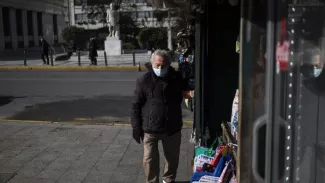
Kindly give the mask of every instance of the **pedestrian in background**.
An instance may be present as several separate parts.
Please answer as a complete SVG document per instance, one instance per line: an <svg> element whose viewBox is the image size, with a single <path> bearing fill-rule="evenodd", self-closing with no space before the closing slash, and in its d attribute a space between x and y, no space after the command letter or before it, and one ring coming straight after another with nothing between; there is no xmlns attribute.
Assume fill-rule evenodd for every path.
<svg viewBox="0 0 325 183"><path fill-rule="evenodd" d="M185 88L185 84L182 79L181 74L172 67L171 66L170 56L168 52L163 50L157 50L152 54L151 61L151 69L136 81L135 97L131 109L131 122L133 129L133 137L136 142L140 144L143 140L144 149L143 165L147 183L159 183L159 159L158 142L162 141L164 156L165 154L165 166L163 176L162 176L164 183L171 183L175 182L179 160L181 140L181 130L183 125L181 104L183 99L183 91Z"/></svg>
<svg viewBox="0 0 325 183"><path fill-rule="evenodd" d="M97 60L98 52L97 54L98 46L96 42L95 38L91 38L91 40L89 46L89 58L91 61L91 65L97 65Z"/></svg>
<svg viewBox="0 0 325 183"><path fill-rule="evenodd" d="M73 39L72 41L72 49L73 53L76 53L77 47L76 48L76 43Z"/></svg>
<svg viewBox="0 0 325 183"><path fill-rule="evenodd" d="M41 46L42 50L41 57L43 61L43 64L49 64L49 48L50 46L46 40L42 37L41 40ZM45 59L46 56L47 62Z"/></svg>

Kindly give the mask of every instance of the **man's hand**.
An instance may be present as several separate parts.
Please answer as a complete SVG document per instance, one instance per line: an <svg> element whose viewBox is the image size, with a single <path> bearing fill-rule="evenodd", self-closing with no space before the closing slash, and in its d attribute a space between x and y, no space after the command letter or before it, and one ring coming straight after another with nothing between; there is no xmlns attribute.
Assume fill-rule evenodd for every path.
<svg viewBox="0 0 325 183"><path fill-rule="evenodd" d="M140 142L143 141L144 135L144 133L142 129L138 128L133 128L133 138L138 144L142 143Z"/></svg>

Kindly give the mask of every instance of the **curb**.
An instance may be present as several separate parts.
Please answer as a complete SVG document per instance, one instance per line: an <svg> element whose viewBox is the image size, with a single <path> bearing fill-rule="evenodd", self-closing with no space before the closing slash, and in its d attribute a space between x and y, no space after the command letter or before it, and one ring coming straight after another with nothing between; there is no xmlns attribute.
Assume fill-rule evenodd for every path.
<svg viewBox="0 0 325 183"><path fill-rule="evenodd" d="M131 70L138 71L139 67L137 66L0 66L0 71L15 70L124 70L126 71ZM141 68L141 70L146 70L146 67L144 66L140 66Z"/></svg>
<svg viewBox="0 0 325 183"><path fill-rule="evenodd" d="M13 122L28 123L47 123L48 124L53 123L53 121L49 121L35 120L16 120L4 119L0 119L0 122Z"/></svg>
<svg viewBox="0 0 325 183"><path fill-rule="evenodd" d="M74 121L80 121L78 122L83 121L92 121L95 119L91 118L74 118ZM183 123L193 123L193 120L183 120ZM126 122L129 123L130 123L130 121Z"/></svg>
<svg viewBox="0 0 325 183"><path fill-rule="evenodd" d="M25 120L14 120L0 119L0 122L4 122L9 123L13 122L20 123L34 123L51 124L55 124L72 125L97 125L114 126L118 126L131 127L131 124L127 123L112 123L94 122L79 121L61 122L49 121ZM192 127L184 126L183 125L183 129L189 129Z"/></svg>
<svg viewBox="0 0 325 183"><path fill-rule="evenodd" d="M100 66L0 66L0 71L4 71L21 70L83 70L92 71L90 70L99 71L109 70L118 71L144 71L148 69L144 66ZM178 67L173 67L177 70L178 70Z"/></svg>

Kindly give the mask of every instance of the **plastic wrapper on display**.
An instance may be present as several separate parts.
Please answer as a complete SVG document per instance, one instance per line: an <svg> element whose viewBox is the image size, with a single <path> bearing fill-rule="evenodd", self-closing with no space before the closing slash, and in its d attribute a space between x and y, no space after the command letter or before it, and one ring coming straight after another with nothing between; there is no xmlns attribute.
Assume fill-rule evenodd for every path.
<svg viewBox="0 0 325 183"><path fill-rule="evenodd" d="M238 125L238 114L239 98L239 90L237 89L233 102L232 108L231 121L231 133L235 138L237 141Z"/></svg>
<svg viewBox="0 0 325 183"><path fill-rule="evenodd" d="M228 138L222 137L218 137L214 142L209 148L200 146L197 146L195 150L195 157L193 170L194 172L190 182L193 183L207 182L212 183L236 183L235 173L235 169L236 155L235 156L236 151L233 145L238 146L227 141Z"/></svg>

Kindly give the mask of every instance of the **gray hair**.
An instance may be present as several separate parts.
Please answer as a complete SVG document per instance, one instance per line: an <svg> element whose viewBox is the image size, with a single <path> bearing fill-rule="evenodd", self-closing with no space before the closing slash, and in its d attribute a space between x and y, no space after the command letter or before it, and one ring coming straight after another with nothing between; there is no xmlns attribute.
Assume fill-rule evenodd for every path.
<svg viewBox="0 0 325 183"><path fill-rule="evenodd" d="M314 57L319 55L321 58L322 61L324 57L324 53L317 47L312 47L314 48L309 48L304 51L303 56L303 62L306 63L310 63L313 59Z"/></svg>
<svg viewBox="0 0 325 183"><path fill-rule="evenodd" d="M155 56L160 56L164 58L164 60L167 64L171 64L170 55L171 54L167 51L158 49L159 50L155 50L154 52L151 56L151 62L153 62L154 55Z"/></svg>

